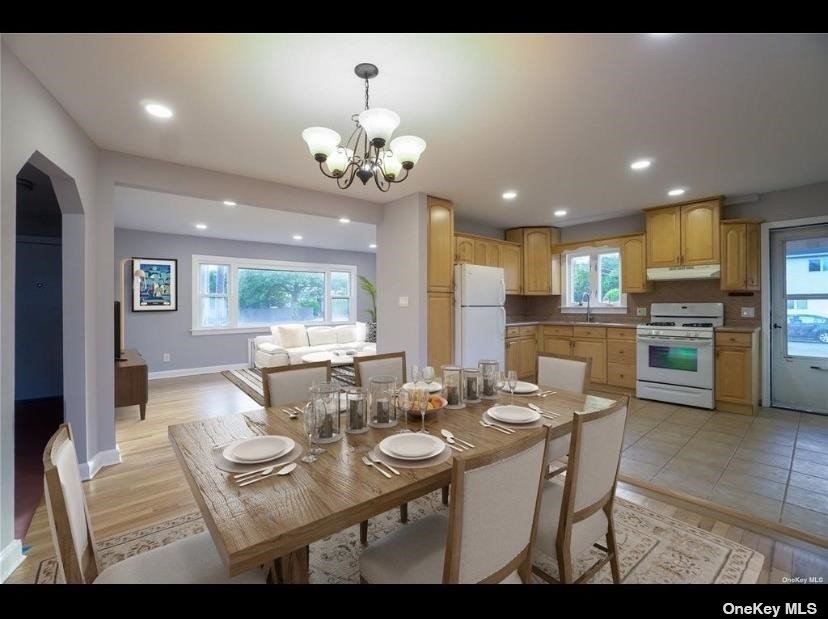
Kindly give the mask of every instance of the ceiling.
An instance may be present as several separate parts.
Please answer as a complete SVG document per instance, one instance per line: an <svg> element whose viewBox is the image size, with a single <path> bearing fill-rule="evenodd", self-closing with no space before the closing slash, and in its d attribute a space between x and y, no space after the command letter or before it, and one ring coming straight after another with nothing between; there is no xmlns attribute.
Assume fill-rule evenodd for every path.
<svg viewBox="0 0 828 619"><path fill-rule="evenodd" d="M114 201L114 218L116 227L165 233L323 248L375 253L368 245L376 242L376 225L357 222L341 223L338 219L243 205L229 207L220 202L191 197L117 186ZM195 224L204 224L208 227L203 230L196 229ZM296 233L303 237L300 242L291 238Z"/></svg>
<svg viewBox="0 0 828 619"><path fill-rule="evenodd" d="M335 184L321 175L299 135L306 126L327 126L347 137L351 114L362 110L363 84L352 72L357 62L377 63L381 73L371 84L371 104L396 110L403 119L397 133L419 134L429 144L411 178L386 194L371 186L348 189L353 197L384 203L418 190L453 200L460 216L498 226L544 224L566 225L633 212L645 206L718 194L733 195L757 193L828 180L828 34L675 34L663 36L637 34L480 35L476 34L262 35L80 35L4 34L3 39L100 147L335 193ZM171 106L176 115L165 122L148 116L139 103L150 98ZM650 170L633 173L628 164L640 156L654 159ZM667 190L679 186L688 188L681 198L667 198ZM500 196L507 188L519 191L517 199L505 203ZM558 220L551 214L555 208L568 208L568 216Z"/></svg>

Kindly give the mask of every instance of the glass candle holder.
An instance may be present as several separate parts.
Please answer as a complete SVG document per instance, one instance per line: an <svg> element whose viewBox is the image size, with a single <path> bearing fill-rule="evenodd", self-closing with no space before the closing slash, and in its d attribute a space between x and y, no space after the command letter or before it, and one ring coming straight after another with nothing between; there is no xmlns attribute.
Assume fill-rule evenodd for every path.
<svg viewBox="0 0 828 619"><path fill-rule="evenodd" d="M315 421L314 425L313 442L322 444L335 442L341 438L340 417L340 395L341 389L339 383L320 383L313 385L310 389L310 399L305 414L314 415Z"/></svg>
<svg viewBox="0 0 828 619"><path fill-rule="evenodd" d="M481 360L478 365L480 372L481 383L480 396L483 399L492 400L497 399L497 391L496 384L498 375L500 371L499 362L496 360Z"/></svg>
<svg viewBox="0 0 828 619"><path fill-rule="evenodd" d="M369 425L375 427L391 427L397 424L396 406L395 405L397 381L395 376L387 375L379 375L370 378L369 383Z"/></svg>
<svg viewBox="0 0 828 619"><path fill-rule="evenodd" d="M367 432L369 427L368 424L368 401L369 399L368 390L362 387L351 387L347 389L346 399L347 403L346 408L346 432L355 434Z"/></svg>
<svg viewBox="0 0 828 619"><path fill-rule="evenodd" d="M444 396L447 402L446 409L459 409L464 408L462 381L462 369L458 366L447 366L442 366L442 379Z"/></svg>
<svg viewBox="0 0 828 619"><path fill-rule="evenodd" d="M466 368L462 370L463 401L466 403L475 403L480 402L481 380L481 374L479 368Z"/></svg>

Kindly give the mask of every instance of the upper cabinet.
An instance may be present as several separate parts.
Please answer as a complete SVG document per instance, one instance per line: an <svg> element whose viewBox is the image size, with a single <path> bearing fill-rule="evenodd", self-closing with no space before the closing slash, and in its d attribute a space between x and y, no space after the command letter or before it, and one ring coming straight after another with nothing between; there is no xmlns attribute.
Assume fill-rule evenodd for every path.
<svg viewBox="0 0 828 619"><path fill-rule="evenodd" d="M523 295L551 295L551 244L560 242L560 231L554 228L546 227L532 227L530 228L518 228L507 230L506 235L507 240L520 243L523 251L523 276Z"/></svg>
<svg viewBox="0 0 828 619"><path fill-rule="evenodd" d="M455 261L459 263L467 263L485 266L499 267L504 269L505 288L507 294L522 294L522 253L520 244L507 241L458 233L455 237Z"/></svg>
<svg viewBox="0 0 828 619"><path fill-rule="evenodd" d="M427 287L429 292L453 292L453 270L455 251L455 244L453 224L453 210L451 202L442 199L429 196L428 201L427 274Z"/></svg>
<svg viewBox="0 0 828 619"><path fill-rule="evenodd" d="M647 292L651 289L646 276L646 242L644 234L628 237L623 237L620 241L622 273L621 281L623 293L636 293Z"/></svg>
<svg viewBox="0 0 828 619"><path fill-rule="evenodd" d="M473 238L457 235L455 237L455 261L458 263L475 263L475 243Z"/></svg>
<svg viewBox="0 0 828 619"><path fill-rule="evenodd" d="M698 202L646 209L646 264L647 268L687 265L716 264L720 261L719 232L721 198L716 198Z"/></svg>
<svg viewBox="0 0 828 619"><path fill-rule="evenodd" d="M498 242L478 239L475 242L475 258L474 263L483 266L500 267L500 254Z"/></svg>
<svg viewBox="0 0 828 619"><path fill-rule="evenodd" d="M499 248L500 266L504 269L505 279L506 294L522 294L522 255L520 246L510 243L502 243Z"/></svg>
<svg viewBox="0 0 828 619"><path fill-rule="evenodd" d="M729 220L721 222L721 289L732 291L754 291L760 289L760 271L759 222L755 220Z"/></svg>

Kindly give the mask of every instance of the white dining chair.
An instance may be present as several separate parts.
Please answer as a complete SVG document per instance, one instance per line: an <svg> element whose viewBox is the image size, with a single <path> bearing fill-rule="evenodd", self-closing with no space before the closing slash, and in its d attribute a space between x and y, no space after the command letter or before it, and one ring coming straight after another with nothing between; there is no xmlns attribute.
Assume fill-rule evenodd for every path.
<svg viewBox="0 0 828 619"><path fill-rule="evenodd" d="M557 558L559 582L572 583L574 561L594 545L606 553L579 577L575 582L587 580L609 561L614 584L620 582L619 564L613 516L613 507L629 398L625 396L606 409L592 412L576 413L573 420L572 445L565 480L558 478L548 480L543 484L542 501L535 550ZM556 582L553 577L535 565L532 570L546 580ZM599 544L606 537L606 546Z"/></svg>
<svg viewBox="0 0 828 619"><path fill-rule="evenodd" d="M309 398L309 390L312 385L330 382L331 378L331 361L325 361L298 365L265 368L261 369L264 399L266 408L301 402L306 402Z"/></svg>
<svg viewBox="0 0 828 619"><path fill-rule="evenodd" d="M537 383L545 388L584 394L588 388L591 369L591 359L558 355L550 353L537 353ZM548 476L553 477L565 471L567 467L565 459L569 452L572 435L568 433L552 440L548 450L548 454L550 462Z"/></svg>
<svg viewBox="0 0 828 619"><path fill-rule="evenodd" d="M405 351L366 356L354 356L355 384L358 386L368 387L371 377L383 375L396 376L399 388L406 382L406 362Z"/></svg>
<svg viewBox="0 0 828 619"><path fill-rule="evenodd" d="M374 584L487 583L528 583L531 571L531 551L539 516L539 492L543 482L543 469L548 436L546 427L524 432L518 439L492 453L474 453L455 454L451 480L451 498L448 515L436 513L417 520L381 539L363 552L360 561L361 582Z"/></svg>
<svg viewBox="0 0 828 619"><path fill-rule="evenodd" d="M53 541L59 565L67 584L163 584L167 583L180 584L265 584L267 576L263 570L256 568L230 578L208 531L197 534L125 559L101 570L92 525L80 476L78 462L70 426L64 422L50 439L43 454L45 499Z"/></svg>

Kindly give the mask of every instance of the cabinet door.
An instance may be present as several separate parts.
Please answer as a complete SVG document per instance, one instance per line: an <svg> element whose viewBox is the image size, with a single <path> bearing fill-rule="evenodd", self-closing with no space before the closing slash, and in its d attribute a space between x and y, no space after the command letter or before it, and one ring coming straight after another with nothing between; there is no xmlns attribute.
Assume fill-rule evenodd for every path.
<svg viewBox="0 0 828 619"><path fill-rule="evenodd" d="M622 292L627 293L632 293L647 292L649 289L649 285L646 275L646 247L644 235L623 239L621 243L622 287Z"/></svg>
<svg viewBox="0 0 828 619"><path fill-rule="evenodd" d="M505 286L507 294L521 294L522 290L522 282L521 247L509 244L500 244L499 249L500 267L504 269Z"/></svg>
<svg viewBox="0 0 828 619"><path fill-rule="evenodd" d="M474 239L457 235L455 238L455 260L459 263L474 263L475 253Z"/></svg>
<svg viewBox="0 0 828 619"><path fill-rule="evenodd" d="M760 258L761 254L760 247L760 224L749 223L744 226L746 226L746 252L745 256L746 272L746 290L759 290L761 286L760 265Z"/></svg>
<svg viewBox="0 0 828 619"><path fill-rule="evenodd" d="M717 347L715 363L715 399L729 402L751 404L751 348L737 348Z"/></svg>
<svg viewBox="0 0 828 619"><path fill-rule="evenodd" d="M746 225L742 223L729 224L721 224L721 267L720 286L722 290L744 290L746 285Z"/></svg>
<svg viewBox="0 0 828 619"><path fill-rule="evenodd" d="M474 263L483 266L487 266L498 267L500 262L499 253L499 246L496 242L490 241L484 241L477 239L475 241L475 256Z"/></svg>
<svg viewBox="0 0 828 619"><path fill-rule="evenodd" d="M453 351L454 336L453 325L454 318L453 307L453 293L428 293L427 319L428 329L428 349L427 353L428 365L437 368L454 362Z"/></svg>
<svg viewBox="0 0 828 619"><path fill-rule="evenodd" d="M519 378L531 380L534 377L536 364L537 342L535 338L523 338L520 340L520 368L518 372Z"/></svg>
<svg viewBox="0 0 828 619"><path fill-rule="evenodd" d="M646 211L646 238L647 250L646 263L647 267L661 267L676 266L680 264L681 248L681 219L679 207L666 207L657 209Z"/></svg>
<svg viewBox="0 0 828 619"><path fill-rule="evenodd" d="M452 292L454 252L453 210L450 202L429 196L428 201L428 233L427 238L428 254L428 274L427 285L429 291L440 292Z"/></svg>
<svg viewBox="0 0 828 619"><path fill-rule="evenodd" d="M550 295L562 295L561 255L561 253L552 251L551 256L550 267L551 271L550 276Z"/></svg>
<svg viewBox="0 0 828 619"><path fill-rule="evenodd" d="M516 339L506 340L506 357L505 359L506 371L515 370L519 375L521 370L520 365L521 358L520 351L520 340Z"/></svg>
<svg viewBox="0 0 828 619"><path fill-rule="evenodd" d="M606 354L606 341L590 340L574 340L572 356L587 358L591 358L591 382L596 383L606 383L606 373L607 369Z"/></svg>
<svg viewBox="0 0 828 619"><path fill-rule="evenodd" d="M572 356L572 341L568 339L564 339L552 337L544 337L543 352L565 356Z"/></svg>
<svg viewBox="0 0 828 619"><path fill-rule="evenodd" d="M523 235L524 289L524 295L550 295L550 277L551 243L550 231L546 228L526 228Z"/></svg>
<svg viewBox="0 0 828 619"><path fill-rule="evenodd" d="M719 262L720 252L719 238L720 226L720 200L712 200L705 202L683 205L681 209L681 230L682 264L689 265L710 264Z"/></svg>

